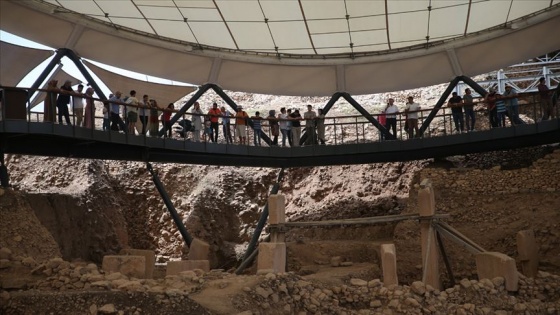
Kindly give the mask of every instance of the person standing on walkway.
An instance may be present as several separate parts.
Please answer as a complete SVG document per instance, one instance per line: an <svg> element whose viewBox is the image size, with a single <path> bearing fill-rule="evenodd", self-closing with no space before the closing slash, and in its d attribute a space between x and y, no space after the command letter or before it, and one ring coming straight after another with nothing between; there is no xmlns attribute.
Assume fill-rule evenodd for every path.
<svg viewBox="0 0 560 315"><path fill-rule="evenodd" d="M277 146L278 144L279 128L279 124L278 120L276 116L275 110L269 110L269 115L267 118L268 124L269 122L271 136L272 136L270 145L273 146Z"/></svg>
<svg viewBox="0 0 560 315"><path fill-rule="evenodd" d="M76 121L76 126L82 126L84 113L84 103L83 95L84 97L83 90L84 86L80 83L77 88L76 94L72 96L72 99L73 113L75 117Z"/></svg>
<svg viewBox="0 0 560 315"><path fill-rule="evenodd" d="M286 115L288 120L286 125L287 131L287 136L290 147L293 147L292 127L292 123L291 119L292 109L287 109Z"/></svg>
<svg viewBox="0 0 560 315"><path fill-rule="evenodd" d="M475 129L475 125L476 119L474 109L474 104L472 94L470 89L466 87L465 92L465 93L463 97L463 105L464 113L466 120L466 127L467 131L474 131Z"/></svg>
<svg viewBox="0 0 560 315"><path fill-rule="evenodd" d="M298 109L295 109L293 113L290 116L291 121L292 125L292 136L293 146L295 147L299 147L300 145L301 131L301 124L300 122L302 118Z"/></svg>
<svg viewBox="0 0 560 315"><path fill-rule="evenodd" d="M307 145L311 145L317 143L316 139L315 124L315 120L317 116L317 114L313 110L312 105L307 105L307 110L304 114L305 123L306 139L305 144Z"/></svg>
<svg viewBox="0 0 560 315"><path fill-rule="evenodd" d="M254 146L261 146L262 125L262 117L260 117L260 112L257 111L254 116L250 117L253 123L253 127L254 139L253 137Z"/></svg>
<svg viewBox="0 0 560 315"><path fill-rule="evenodd" d="M203 113L201 109L200 110L200 106L199 102L195 102L193 110L190 112L194 115L192 115L192 124L194 128L193 135L193 141L200 142L201 131L203 130Z"/></svg>
<svg viewBox="0 0 560 315"><path fill-rule="evenodd" d="M218 138L219 124L219 117L221 116L221 112L216 102L214 102L211 109L210 109L208 113L211 127L212 131L213 131L210 136L212 142L216 143Z"/></svg>
<svg viewBox="0 0 560 315"><path fill-rule="evenodd" d="M282 147L286 147L286 140L288 137L289 130L288 129L288 116L286 113L286 109L287 108L283 107L280 110L280 114L278 115L279 121L279 125L280 131L282 135ZM287 142L290 143L290 142L291 141Z"/></svg>
<svg viewBox="0 0 560 315"><path fill-rule="evenodd" d="M505 87L505 91L503 95L505 99L507 112L512 126L515 125L524 124L524 121L520 119L519 114L519 107L518 103L517 92L509 85Z"/></svg>
<svg viewBox="0 0 560 315"><path fill-rule="evenodd" d="M488 114L489 118L489 123L491 127L491 128L495 128L499 127L496 104L497 98L496 91L494 88L490 88L489 93L487 93L485 97L485 101L487 105Z"/></svg>
<svg viewBox="0 0 560 315"><path fill-rule="evenodd" d="M127 127L124 122L121 118L119 114L121 99L122 94L120 91L116 91L113 97L109 99L110 103L110 110L111 130L114 131L119 131L119 127L124 133L128 133Z"/></svg>
<svg viewBox="0 0 560 315"><path fill-rule="evenodd" d="M141 134L145 136L148 128L149 108L149 96L147 95L143 95L142 101L140 102L141 108L139 108L138 115L140 121L142 125Z"/></svg>
<svg viewBox="0 0 560 315"><path fill-rule="evenodd" d="M231 133L231 129L230 120L231 114L230 112L226 110L224 106L221 107L222 123L224 138L226 139L226 143L230 144L234 142L233 141Z"/></svg>
<svg viewBox="0 0 560 315"><path fill-rule="evenodd" d="M152 137L157 137L159 134L159 110L158 105L156 100L152 99L150 101L150 106L149 127L149 135Z"/></svg>
<svg viewBox="0 0 560 315"><path fill-rule="evenodd" d="M399 110L397 106L394 104L394 100L393 98L389 98L388 103L385 109L386 117L386 126L385 126L391 136L392 137L386 140L394 139L397 139L396 125L397 119L397 115L399 114ZM392 128L393 133L391 134L390 132Z"/></svg>
<svg viewBox="0 0 560 315"><path fill-rule="evenodd" d="M238 106L236 116L235 114L236 122L236 133L239 138L240 144L243 145L249 144L247 142L247 131L246 129L248 121L248 114L244 111L242 106Z"/></svg>
<svg viewBox="0 0 560 315"><path fill-rule="evenodd" d="M95 105L93 97L94 92L93 88L89 87L86 91L85 93L86 99L86 103L84 117L84 127L86 128L93 129L94 127L95 109Z"/></svg>
<svg viewBox="0 0 560 315"><path fill-rule="evenodd" d="M139 102L137 98L136 97L136 92L135 90L131 90L129 94L130 96L127 98L126 103L128 105L133 105L131 106L125 106L126 108L125 113L126 111L128 128L128 133L134 135L135 133L135 129L138 118L138 108Z"/></svg>
<svg viewBox="0 0 560 315"><path fill-rule="evenodd" d="M410 96L406 99L408 100L406 104L405 111L405 112L407 116L407 121L409 138L419 137L418 118L418 112L421 108L419 104L414 102L412 96Z"/></svg>
<svg viewBox="0 0 560 315"><path fill-rule="evenodd" d="M554 114L552 110L552 102L551 98L550 91L547 85L544 77L543 77L539 79L539 83L537 87L540 98L541 110L543 114L542 119L543 120L547 120L551 117L554 118Z"/></svg>
<svg viewBox="0 0 560 315"><path fill-rule="evenodd" d="M66 80L64 84L60 88L60 94L58 95L57 104L56 102L58 113L58 123L63 125L62 117L64 117L67 125L72 125L70 120L69 113L68 104L70 103L70 99L73 92L71 85L71 80Z"/></svg>
<svg viewBox="0 0 560 315"><path fill-rule="evenodd" d="M318 109L318 115L316 119L316 124L318 140L319 140L320 144L325 145L325 116L323 113L323 109L319 108L321 109Z"/></svg>
<svg viewBox="0 0 560 315"><path fill-rule="evenodd" d="M462 99L458 94L457 92L453 92L451 97L448 102L448 107L451 108L452 115L455 127L455 130L459 133L465 132L464 131L464 119L462 105Z"/></svg>

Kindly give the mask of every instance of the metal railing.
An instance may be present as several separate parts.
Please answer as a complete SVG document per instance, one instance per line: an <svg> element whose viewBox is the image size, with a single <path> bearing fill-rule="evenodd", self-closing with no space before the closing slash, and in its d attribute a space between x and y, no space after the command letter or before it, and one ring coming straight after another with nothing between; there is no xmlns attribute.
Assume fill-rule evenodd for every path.
<svg viewBox="0 0 560 315"><path fill-rule="evenodd" d="M360 115L342 116L328 116L324 118L325 131L324 135L325 145L337 145L367 143L379 141L408 140L410 136L407 127L406 115L400 112L397 116L397 133L390 139L385 139L382 132L364 117ZM12 91L17 91L23 96L19 99L24 99L23 95L28 96L24 100L29 100L29 91L26 89L6 87L3 92L4 96L1 100L0 120L8 120L15 119L30 122L43 122L54 126L59 123L52 121L45 121L46 117L44 112L33 111L29 110L29 103L10 104L10 98L6 96ZM538 122L547 116L536 93L519 94L519 117L522 122L515 121L511 114L510 107L503 115L503 123L500 127L508 128L513 126L517 123L530 124ZM455 125L451 108L443 106L438 112L434 119L421 137L426 138L452 135L462 133ZM475 106L476 123L474 131L487 130L492 128L488 121L486 105L482 99ZM104 103L94 98L95 109L92 114L93 120L93 130L103 130L104 118L100 113ZM193 131L181 129L181 119L174 127L172 138L193 141ZM276 138L272 131L271 121L264 116L262 122L262 131L272 139ZM235 117L230 115L230 132L234 140L233 145L240 145L239 138L236 134ZM220 124L218 130L218 143L227 144L222 125L223 116L219 116ZM432 109L418 110L418 127L420 127ZM136 122L135 135L139 137L158 137L158 133L142 135L140 122ZM247 125L247 138L246 145L253 145L255 133L253 129ZM75 130L79 128L87 129L82 126L76 126L76 116L74 111L70 111L73 132L71 136L75 136ZM560 116L560 106L556 105L548 115L552 118ZM153 108L141 106L135 106L121 102L120 104L126 111L130 108L144 108L148 110ZM21 115L23 109L18 110L18 115L14 116L10 106L24 106L25 115ZM181 117L185 120L192 121L192 116L203 116L202 119L211 117L207 115L198 115L187 113ZM162 126L161 115L165 109L159 107L157 113L158 129ZM297 119L301 124L301 132L304 133L306 123L305 119ZM322 143L314 137L307 145L319 145ZM282 134L280 131L277 137L277 145L282 145ZM110 136L123 131L112 131L110 127L107 131ZM373 113L374 117L379 120L381 113ZM208 137L199 137L206 142L212 141ZM313 131L316 137L318 130L314 126ZM277 122L282 121L277 116L273 120ZM288 122L293 123L295 119L289 119ZM178 110L169 110L176 113ZM268 145L262 141L263 146ZM150 130L148 125L145 130ZM200 130L201 135L205 130ZM83 95L84 99L89 98ZM286 144L290 143L286 139Z"/></svg>

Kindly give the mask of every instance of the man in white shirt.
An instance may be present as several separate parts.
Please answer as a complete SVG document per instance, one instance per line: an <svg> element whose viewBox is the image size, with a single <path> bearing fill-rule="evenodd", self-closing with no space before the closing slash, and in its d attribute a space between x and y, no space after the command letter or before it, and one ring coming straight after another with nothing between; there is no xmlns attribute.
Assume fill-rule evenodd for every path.
<svg viewBox="0 0 560 315"><path fill-rule="evenodd" d="M399 111L398 107L394 104L394 99L390 98L384 112L385 112L386 116L386 124L385 126L388 130L390 134L391 128L393 131L391 139L396 139L397 136L396 131L396 127L397 115Z"/></svg>
<svg viewBox="0 0 560 315"><path fill-rule="evenodd" d="M415 103L412 96L408 96L408 102L406 103L405 112L407 116L407 118L406 122L408 126L408 130L407 131L409 135L409 138L413 138L414 136L418 137L419 136L418 119L418 112L421 108L419 104Z"/></svg>
<svg viewBox="0 0 560 315"><path fill-rule="evenodd" d="M82 126L83 118L84 113L83 112L84 107L83 98L83 93L82 91L84 86L80 83L77 88L76 94L72 96L72 100L73 112L76 119L76 126Z"/></svg>
<svg viewBox="0 0 560 315"><path fill-rule="evenodd" d="M306 125L306 135L307 137L305 143L306 145L310 145L316 143L315 138L315 119L317 116L311 105L307 105L307 112L304 113L304 117Z"/></svg>

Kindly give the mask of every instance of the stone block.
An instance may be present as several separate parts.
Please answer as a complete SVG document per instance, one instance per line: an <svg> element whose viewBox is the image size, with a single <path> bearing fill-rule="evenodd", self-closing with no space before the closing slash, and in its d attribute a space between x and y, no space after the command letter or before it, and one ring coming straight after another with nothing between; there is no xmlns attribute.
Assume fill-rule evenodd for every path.
<svg viewBox="0 0 560 315"><path fill-rule="evenodd" d="M396 250L394 244L382 244L380 247L380 255L382 267L383 281L384 285L387 286L394 285L398 285L397 267L396 256Z"/></svg>
<svg viewBox="0 0 560 315"><path fill-rule="evenodd" d="M273 270L274 273L282 273L286 272L286 243L260 243L259 246L257 270Z"/></svg>
<svg viewBox="0 0 560 315"><path fill-rule="evenodd" d="M274 224L285 223L285 196L281 194L276 194L274 195L270 195L268 199L269 219L269 224Z"/></svg>
<svg viewBox="0 0 560 315"><path fill-rule="evenodd" d="M476 266L479 279L492 279L497 277L501 277L505 279L505 288L509 291L517 291L518 289L519 276L517 271L516 264L514 259L504 254L496 252L484 252L476 255Z"/></svg>
<svg viewBox="0 0 560 315"><path fill-rule="evenodd" d="M155 251L150 250L130 249L124 249L120 251L120 255L137 256L144 256L145 258L146 265L145 272L145 278L148 279L152 279L155 266L156 259L155 255Z"/></svg>
<svg viewBox="0 0 560 315"><path fill-rule="evenodd" d="M524 230L517 233L517 246L521 268L524 275L528 277L536 277L538 272L538 265L539 261L538 252L538 246L536 242L533 230Z"/></svg>
<svg viewBox="0 0 560 315"><path fill-rule="evenodd" d="M433 188L430 180L425 179L420 183L420 188L418 192L418 204L419 212L420 216L431 216L435 214L435 197Z"/></svg>
<svg viewBox="0 0 560 315"><path fill-rule="evenodd" d="M195 238L194 237L189 248L189 251L187 256L188 260L208 260L209 258L210 245L207 243L199 239Z"/></svg>
<svg viewBox="0 0 560 315"><path fill-rule="evenodd" d="M170 261L167 263L166 276L178 275L182 272L192 270L199 269L208 272L210 268L209 260L183 260L181 261Z"/></svg>
<svg viewBox="0 0 560 315"><path fill-rule="evenodd" d="M144 256L117 255L109 255L103 257L102 268L107 274L118 272L128 277L132 277L141 279L145 279L146 265L146 260Z"/></svg>

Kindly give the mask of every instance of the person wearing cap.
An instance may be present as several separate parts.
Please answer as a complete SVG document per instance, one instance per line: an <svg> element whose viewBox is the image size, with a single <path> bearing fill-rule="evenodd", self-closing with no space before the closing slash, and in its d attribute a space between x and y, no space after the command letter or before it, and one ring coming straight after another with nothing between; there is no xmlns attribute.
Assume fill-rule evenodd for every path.
<svg viewBox="0 0 560 315"><path fill-rule="evenodd" d="M409 138L413 138L414 136L419 137L418 118L418 112L421 108L419 104L415 103L412 96L410 96L406 99L408 100L406 104L405 111L406 116L407 114L406 122L408 126L408 130Z"/></svg>
<svg viewBox="0 0 560 315"><path fill-rule="evenodd" d="M459 133L463 133L464 131L464 119L462 107L462 99L460 95L459 97L457 92L452 92L452 96L449 100L447 106L452 109L451 110L454 123L455 127L455 130Z"/></svg>
<svg viewBox="0 0 560 315"><path fill-rule="evenodd" d="M72 125L70 121L68 105L70 103L70 99L73 92L71 85L71 80L66 80L64 84L60 88L60 92L61 92L58 96L56 105L58 113L58 123L63 124L62 118L64 115L67 125Z"/></svg>
<svg viewBox="0 0 560 315"><path fill-rule="evenodd" d="M465 94L463 96L463 108L465 117L466 127L467 131L474 131L475 123L476 121L476 117L474 111L474 104L472 94L470 89L466 88L465 90Z"/></svg>
<svg viewBox="0 0 560 315"><path fill-rule="evenodd" d="M493 128L495 128L499 127L496 104L497 98L496 92L495 88L490 88L488 93L485 96L485 101L487 105L488 114L490 126Z"/></svg>
<svg viewBox="0 0 560 315"><path fill-rule="evenodd" d="M244 145L247 144L247 134L246 125L247 127L248 114L244 111L242 106L238 106L237 111L235 116L236 120L236 133L239 138L240 144Z"/></svg>

